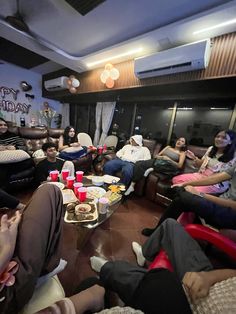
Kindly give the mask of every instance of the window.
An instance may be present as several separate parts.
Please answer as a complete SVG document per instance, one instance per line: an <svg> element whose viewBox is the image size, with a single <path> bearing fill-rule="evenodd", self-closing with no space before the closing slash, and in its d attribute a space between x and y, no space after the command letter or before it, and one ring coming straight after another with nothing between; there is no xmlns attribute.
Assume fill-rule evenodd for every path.
<svg viewBox="0 0 236 314"><path fill-rule="evenodd" d="M234 106L230 104L231 105L209 105L183 104L182 103L178 105L173 131L172 138L176 138L182 136L186 137L189 144L196 145L211 146L215 134L220 130L224 129L228 129Z"/></svg>

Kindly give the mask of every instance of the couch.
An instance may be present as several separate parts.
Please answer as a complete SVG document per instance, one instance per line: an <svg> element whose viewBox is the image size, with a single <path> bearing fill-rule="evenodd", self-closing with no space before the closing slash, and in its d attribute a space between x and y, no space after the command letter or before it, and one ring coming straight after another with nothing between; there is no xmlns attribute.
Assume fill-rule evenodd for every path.
<svg viewBox="0 0 236 314"><path fill-rule="evenodd" d="M41 149L42 145L47 142L53 142L58 144L59 138L63 133L65 129L58 129L42 127L28 128L30 127L14 127L10 126L9 131L14 133L18 135L24 139L26 144L28 153L32 156L35 151ZM33 182L34 178L34 167L32 164L29 168L19 173L15 174L9 178L9 182L7 188L8 190L17 189L26 185L28 185ZM84 157L78 160L74 160L75 170L90 171L92 162L92 156L93 155L89 154Z"/></svg>
<svg viewBox="0 0 236 314"><path fill-rule="evenodd" d="M146 178L142 178L135 186L135 194L139 196L144 196L151 201L159 203L163 205L168 205L170 200L166 197L166 193L167 189L171 186L171 180L167 178L167 176L161 174L154 171ZM152 158L153 158L159 153L162 148L162 144L158 143L154 140L147 139L143 139L143 145L149 148ZM98 175L102 174L103 167L106 162L114 158L115 158L115 152L109 153L109 152L102 156L100 163L95 166L95 171ZM188 145L187 149L188 149L194 152L196 156L201 158L206 152L207 148L193 145ZM183 169L183 173L188 173L198 171L194 166L193 161L189 159L186 159ZM118 173L115 175L120 176L120 174Z"/></svg>

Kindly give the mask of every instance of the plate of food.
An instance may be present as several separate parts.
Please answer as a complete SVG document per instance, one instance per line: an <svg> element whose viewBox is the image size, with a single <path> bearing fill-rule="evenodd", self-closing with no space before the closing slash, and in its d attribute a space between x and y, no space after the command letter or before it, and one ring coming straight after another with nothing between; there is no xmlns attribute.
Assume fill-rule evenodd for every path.
<svg viewBox="0 0 236 314"><path fill-rule="evenodd" d="M65 222L70 223L78 223L91 222L97 220L98 216L97 207L95 202L92 202L88 203L82 203L78 205L77 204L73 204L71 203L67 205L67 209L65 213L64 220Z"/></svg>
<svg viewBox="0 0 236 314"><path fill-rule="evenodd" d="M87 187L87 198L90 199L96 199L100 198L104 196L106 192L106 190L100 187L94 186L90 186L92 187Z"/></svg>
<svg viewBox="0 0 236 314"><path fill-rule="evenodd" d="M58 186L62 191L64 189L65 185L62 183L60 182L56 182L48 181L43 183L44 184L52 184Z"/></svg>

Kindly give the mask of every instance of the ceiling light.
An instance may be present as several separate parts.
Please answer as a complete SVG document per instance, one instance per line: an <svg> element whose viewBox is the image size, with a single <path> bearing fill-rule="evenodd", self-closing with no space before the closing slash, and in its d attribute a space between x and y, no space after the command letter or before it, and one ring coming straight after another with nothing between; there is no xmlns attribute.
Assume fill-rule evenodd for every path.
<svg viewBox="0 0 236 314"><path fill-rule="evenodd" d="M127 51L127 52L116 55L112 57L105 58L94 62L87 63L86 65L89 67L90 67L100 64L116 59L127 56L135 54L142 51L144 49L140 47L140 48L135 49Z"/></svg>
<svg viewBox="0 0 236 314"><path fill-rule="evenodd" d="M214 110L228 110L231 108L225 107L212 107L209 109Z"/></svg>
<svg viewBox="0 0 236 314"><path fill-rule="evenodd" d="M230 20L226 22L220 23L213 26L207 27L203 29L193 32L193 35L199 34L203 32L204 32L218 28L220 28L226 26L231 25L235 23L236 23L236 19L231 19L233 20Z"/></svg>

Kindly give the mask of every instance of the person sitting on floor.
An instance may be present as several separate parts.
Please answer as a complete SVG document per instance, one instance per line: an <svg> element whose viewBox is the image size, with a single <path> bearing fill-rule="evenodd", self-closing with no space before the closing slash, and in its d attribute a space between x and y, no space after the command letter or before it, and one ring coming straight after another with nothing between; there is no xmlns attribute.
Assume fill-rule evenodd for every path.
<svg viewBox="0 0 236 314"><path fill-rule="evenodd" d="M74 176L75 169L74 168L74 164L70 161L65 161L60 158L56 157L58 152L56 144L52 143L44 143L42 146L42 150L43 150L46 156L46 158L38 163L36 166L35 179L37 184L39 184L44 181L48 181L50 180L50 176L49 175L50 171L57 170L60 172L62 169L66 169L70 170L70 176Z"/></svg>
<svg viewBox="0 0 236 314"><path fill-rule="evenodd" d="M0 208L8 208L13 209L24 210L25 206L25 204L21 203L20 200L4 191L5 190L0 189Z"/></svg>
<svg viewBox="0 0 236 314"><path fill-rule="evenodd" d="M148 160L140 161L136 162L134 166L133 173L132 181L129 187L125 193L126 196L130 194L134 191L135 184L144 177L142 176L146 177L154 170L160 173L160 167L158 170L158 166L155 170L155 162L161 160L167 160L166 165L167 164L170 171L173 171L173 175L180 171L183 166L186 156L184 151L186 146L186 140L184 137L180 137L175 143L175 147L167 146L159 152L155 158Z"/></svg>
<svg viewBox="0 0 236 314"><path fill-rule="evenodd" d="M87 147L81 145L78 141L74 128L71 126L67 126L64 131L64 134L60 136L59 141L59 153L60 151L59 157L65 160L71 160L78 159L85 156L89 153L89 151Z"/></svg>
<svg viewBox="0 0 236 314"><path fill-rule="evenodd" d="M130 138L130 144L126 145L116 153L116 158L105 163L103 170L105 174L112 175L119 171L123 172L122 173L121 182L126 186L128 186L133 176L133 172L134 164L138 161L143 160L147 160L151 159L151 155L149 150L147 147L143 147L142 139L142 135L135 135Z"/></svg>
<svg viewBox="0 0 236 314"><path fill-rule="evenodd" d="M19 313L32 296L39 277L49 273L59 265L62 236L62 231L64 211L61 189L54 185L45 184L38 188L33 195L32 198L26 207L22 215L17 210L15 216L9 221L7 215L3 215L1 219L0 234L0 274L4 273L5 270L10 261L14 261L14 263L18 269L14 275L16 279L7 284L3 281L1 284L0 295L0 313L5 314Z"/></svg>
<svg viewBox="0 0 236 314"><path fill-rule="evenodd" d="M231 130L223 130L216 133L214 140L214 145L209 147L207 151L204 156L200 159L195 156L191 151L187 151L186 153L189 158L193 159L195 164L200 168L198 172L181 174L173 177L172 182L174 184L186 183L186 182L200 179L205 178L215 173L227 170L230 167L236 164L236 133ZM225 181L218 184L203 186L198 186L196 189L201 192L212 194L219 194L225 192L229 187L229 181Z"/></svg>
<svg viewBox="0 0 236 314"><path fill-rule="evenodd" d="M190 237L181 225L172 219L168 219L160 225L142 247L136 242L131 243L137 258L138 265L144 266L145 260L153 261L157 254L162 249L166 252L173 267L173 272L163 268L156 268L149 271L147 269L133 265L125 261L108 261L100 257L94 256L90 258L92 269L99 273L100 279L106 288L116 292L124 303L134 308L142 310L146 314L183 314L200 313L204 314L229 313L234 313L230 310L235 309L236 285L236 270L232 269L226 269L214 270L210 262L196 241Z"/></svg>
<svg viewBox="0 0 236 314"><path fill-rule="evenodd" d="M146 228L142 230L142 235L149 236L166 218L172 218L177 219L182 212L192 212L204 219L207 224L209 224L218 229L224 228L231 229L236 229L236 164L224 171L199 180L174 185L178 190L172 202L165 211L161 217L156 227L152 229L150 228ZM230 181L229 189L219 197L201 192L192 186L198 186L213 185L225 181Z"/></svg>

